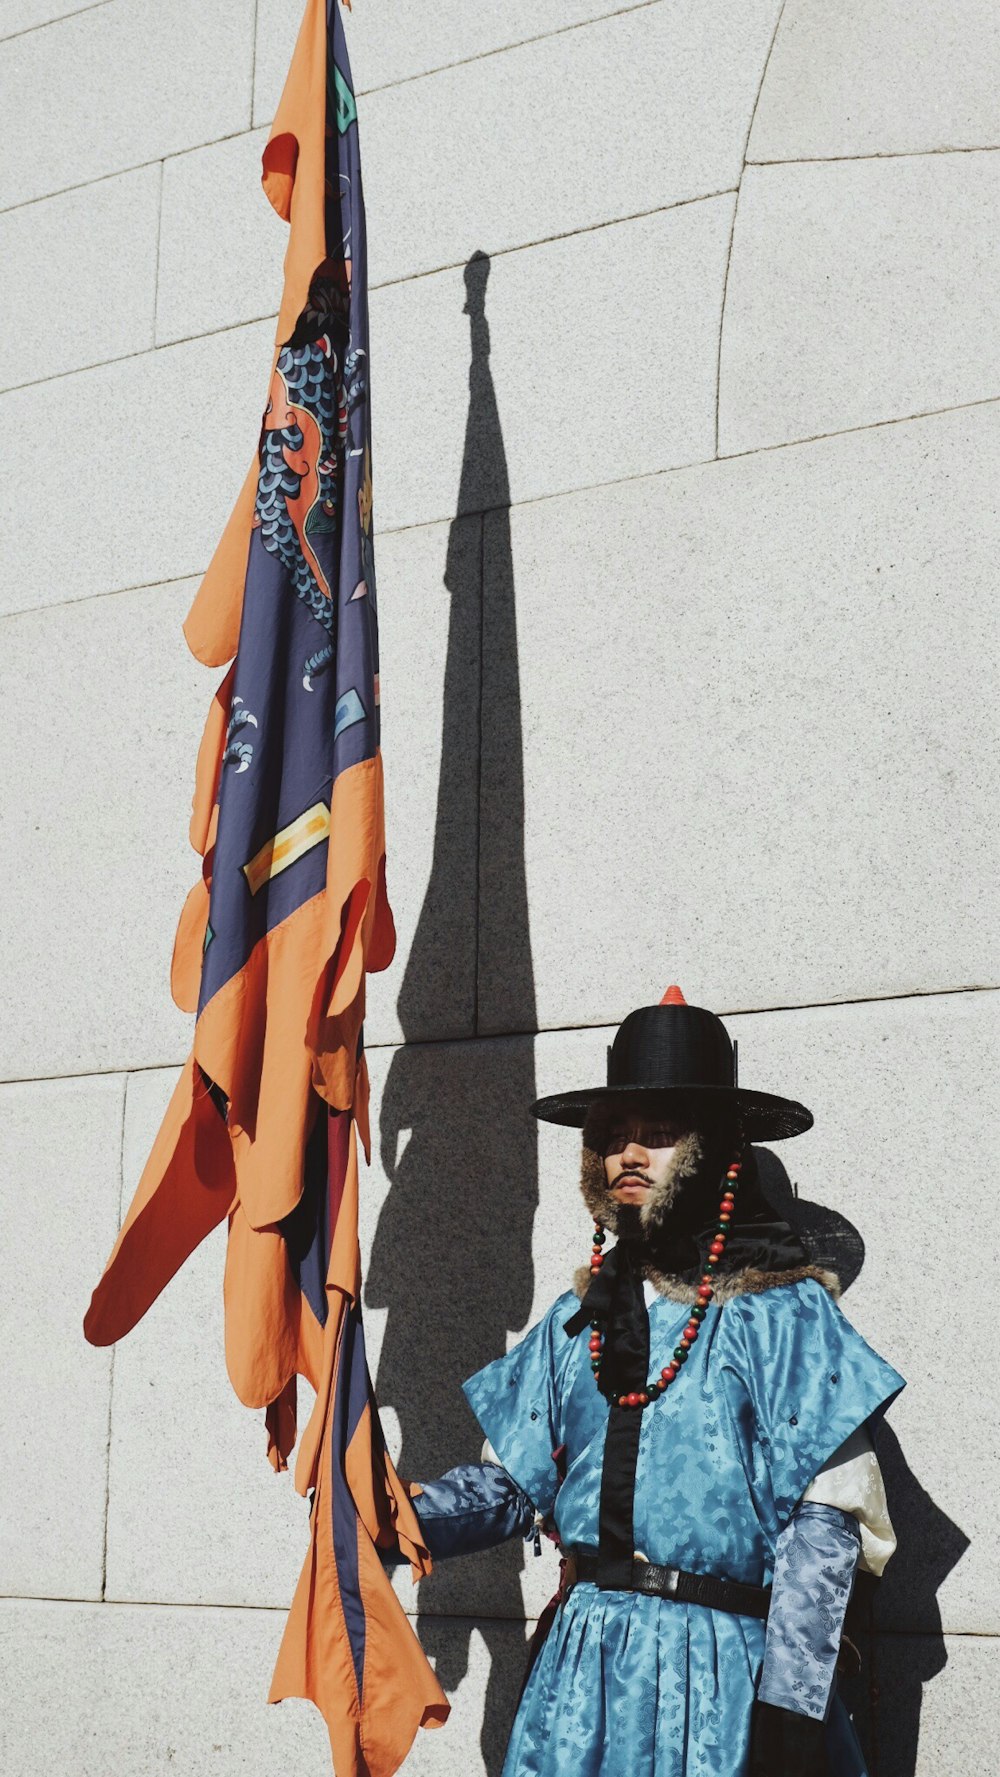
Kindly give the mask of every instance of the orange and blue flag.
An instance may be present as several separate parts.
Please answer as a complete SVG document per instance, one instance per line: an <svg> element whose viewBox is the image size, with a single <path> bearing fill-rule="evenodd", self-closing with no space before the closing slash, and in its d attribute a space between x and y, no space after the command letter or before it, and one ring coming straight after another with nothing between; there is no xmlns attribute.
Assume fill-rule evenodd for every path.
<svg viewBox="0 0 1000 1777"><path fill-rule="evenodd" d="M269 1460L283 1470L296 1439L296 1378L305 1376L317 1397L296 1461L296 1488L311 1495L310 1542L269 1695L311 1697L327 1718L336 1777L392 1777L420 1727L442 1722L449 1709L377 1553L398 1543L419 1575L431 1566L418 1521L384 1446L365 1354L358 1237L358 1141L370 1155L363 1029L366 972L388 966L396 942L386 892L372 495L366 235L355 98L338 0L308 0L289 75L263 157L263 189L290 228L277 336L259 442L246 482L184 625L189 647L206 666L229 666L213 700L198 755L190 837L204 863L178 923L170 984L178 1005L197 1014L193 1045L84 1323L88 1340L103 1346L127 1334L209 1230L229 1220L224 1286L227 1369L240 1400L266 1411Z"/></svg>

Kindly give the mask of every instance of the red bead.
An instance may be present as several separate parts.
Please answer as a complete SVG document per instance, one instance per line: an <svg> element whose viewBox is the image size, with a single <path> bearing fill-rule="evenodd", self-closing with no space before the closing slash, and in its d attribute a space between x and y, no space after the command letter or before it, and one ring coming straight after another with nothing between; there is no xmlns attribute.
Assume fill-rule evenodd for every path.
<svg viewBox="0 0 1000 1777"><path fill-rule="evenodd" d="M595 1250L592 1255L591 1264L599 1267L604 1263L604 1256L602 1252Z"/></svg>
<svg viewBox="0 0 1000 1777"><path fill-rule="evenodd" d="M631 1392L627 1397L627 1403L630 1407L634 1407L638 1405L640 1400L640 1395L636 1392Z"/></svg>
<svg viewBox="0 0 1000 1777"><path fill-rule="evenodd" d="M696 1338L700 1329L700 1322L693 1320L690 1321L685 1329L686 1336L693 1340Z"/></svg>
<svg viewBox="0 0 1000 1777"><path fill-rule="evenodd" d="M672 1381L678 1372L678 1366L673 1363L664 1368L661 1373L667 1382Z"/></svg>
<svg viewBox="0 0 1000 1777"><path fill-rule="evenodd" d="M702 1301L706 1301L710 1299L713 1292L710 1284L703 1283L698 1286L698 1296Z"/></svg>

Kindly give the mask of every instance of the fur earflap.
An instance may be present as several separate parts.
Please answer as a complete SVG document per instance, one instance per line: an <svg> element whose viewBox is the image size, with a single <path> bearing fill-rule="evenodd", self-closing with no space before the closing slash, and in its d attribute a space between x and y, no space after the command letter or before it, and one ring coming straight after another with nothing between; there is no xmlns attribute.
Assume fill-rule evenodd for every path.
<svg viewBox="0 0 1000 1777"><path fill-rule="evenodd" d="M678 1196L683 1181L694 1176L703 1158L702 1138L697 1131L690 1131L679 1138L674 1148L669 1169L664 1180L651 1189L638 1211L639 1223L644 1230L653 1228L663 1219ZM588 1144L585 1130L582 1152L580 1189L592 1218L614 1233L620 1232L617 1218L619 1206L610 1194L603 1155Z"/></svg>

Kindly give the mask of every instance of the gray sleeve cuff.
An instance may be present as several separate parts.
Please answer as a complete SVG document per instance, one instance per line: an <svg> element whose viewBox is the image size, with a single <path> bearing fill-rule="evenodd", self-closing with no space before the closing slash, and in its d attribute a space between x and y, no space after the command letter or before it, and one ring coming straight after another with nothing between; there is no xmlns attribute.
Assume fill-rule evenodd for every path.
<svg viewBox="0 0 1000 1777"><path fill-rule="evenodd" d="M797 1508L778 1537L762 1674L758 1690L760 1700L821 1722L826 1719L831 1701L845 1615L852 1591L861 1543L857 1520L845 1511L824 1504L803 1502Z"/></svg>

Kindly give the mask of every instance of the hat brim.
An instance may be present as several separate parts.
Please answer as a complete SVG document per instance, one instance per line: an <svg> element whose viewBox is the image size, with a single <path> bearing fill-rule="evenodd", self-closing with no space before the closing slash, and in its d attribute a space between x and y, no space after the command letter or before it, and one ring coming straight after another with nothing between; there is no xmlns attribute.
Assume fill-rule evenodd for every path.
<svg viewBox="0 0 1000 1777"><path fill-rule="evenodd" d="M752 1141L777 1141L803 1134L813 1126L813 1114L802 1104L779 1096L742 1088L691 1085L674 1087L617 1085L543 1097L529 1107L537 1119L568 1127L583 1128L591 1109L605 1107L609 1113L621 1106L640 1108L645 1112L669 1111L689 1113L696 1125L704 1116L738 1115L746 1137Z"/></svg>

